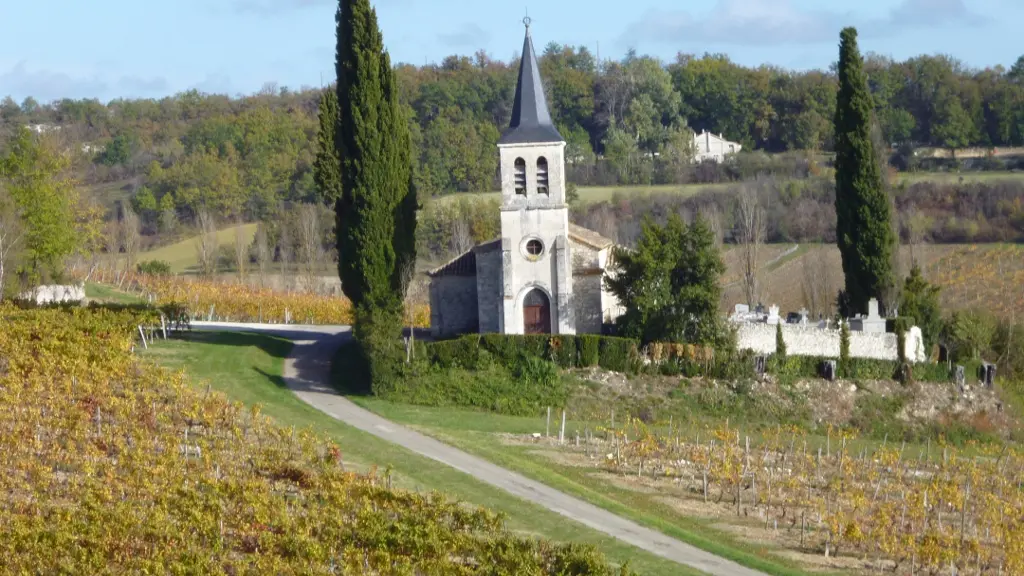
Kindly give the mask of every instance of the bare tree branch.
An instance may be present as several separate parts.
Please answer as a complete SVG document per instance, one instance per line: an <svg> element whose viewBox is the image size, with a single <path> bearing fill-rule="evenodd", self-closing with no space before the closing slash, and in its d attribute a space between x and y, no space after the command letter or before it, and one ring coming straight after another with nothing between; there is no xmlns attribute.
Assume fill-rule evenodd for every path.
<svg viewBox="0 0 1024 576"><path fill-rule="evenodd" d="M737 216L737 240L740 245L743 276L744 295L748 305L753 306L757 303L760 293L758 282L758 260L761 248L765 240L766 230L766 217L761 198L760 188L761 180L741 185L738 195Z"/></svg>
<svg viewBox="0 0 1024 576"><path fill-rule="evenodd" d="M214 216L206 208L202 208L195 214L200 234L196 244L197 254L200 270L204 276L211 277L217 273L218 245L217 228Z"/></svg>
<svg viewBox="0 0 1024 576"><path fill-rule="evenodd" d="M123 208L120 230L121 238L121 244L124 248L126 259L126 272L130 272L135 269L136 261L141 245L141 235L140 231L141 225L140 219L130 205L126 203Z"/></svg>
<svg viewBox="0 0 1024 576"><path fill-rule="evenodd" d="M317 286L319 268L323 261L325 254L323 247L323 238L321 222L322 207L318 204L304 204L299 207L298 216L299 243L303 270L303 277L306 290L315 293Z"/></svg>
<svg viewBox="0 0 1024 576"><path fill-rule="evenodd" d="M266 272L268 264L271 259L270 248L268 242L267 227L265 223L260 221L257 225L254 241L256 249L256 260L258 268L260 286L265 287Z"/></svg>
<svg viewBox="0 0 1024 576"><path fill-rule="evenodd" d="M236 267L239 277L239 281L244 284L246 276L246 266L248 262L249 245L245 236L245 229L240 218L236 223L235 232L235 240L234 244L235 252L235 261Z"/></svg>

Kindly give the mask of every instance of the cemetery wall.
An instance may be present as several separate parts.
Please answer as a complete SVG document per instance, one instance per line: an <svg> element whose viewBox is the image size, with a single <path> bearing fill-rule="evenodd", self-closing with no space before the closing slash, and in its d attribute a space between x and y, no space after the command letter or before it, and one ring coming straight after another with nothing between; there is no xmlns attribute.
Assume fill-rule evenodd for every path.
<svg viewBox="0 0 1024 576"><path fill-rule="evenodd" d="M40 286L19 295L19 299L33 302L39 305L55 303L83 303L86 297L84 284L78 285L46 285Z"/></svg>
<svg viewBox="0 0 1024 576"><path fill-rule="evenodd" d="M783 324L782 331L788 354L798 356L814 356L839 358L840 333L838 329L824 329L810 326ZM870 333L850 331L850 353L851 357L887 360L897 360L897 337L895 333ZM742 350L749 350L762 354L774 354L776 350L776 325L761 323L744 323L738 325L738 347ZM920 329L914 326L906 335L906 358L914 363L926 360Z"/></svg>

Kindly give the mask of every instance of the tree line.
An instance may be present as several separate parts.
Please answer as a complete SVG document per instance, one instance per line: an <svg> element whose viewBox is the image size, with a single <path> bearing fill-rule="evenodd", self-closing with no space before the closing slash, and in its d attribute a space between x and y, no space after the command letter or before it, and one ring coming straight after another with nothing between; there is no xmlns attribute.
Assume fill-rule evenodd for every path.
<svg viewBox="0 0 1024 576"><path fill-rule="evenodd" d="M619 60L598 61L586 48L550 43L542 53L541 65L552 113L567 144L569 178L579 184L641 184L703 181L709 168L690 166L690 131L720 133L748 149L774 153L798 150L833 151L837 84L836 69L796 72L770 66L744 67L719 54L680 55L670 63L631 51ZM75 174L84 185L126 181L127 189L191 219L200 204L224 214L267 218L281 201L310 202L322 195L314 177L319 109L323 93L334 88L292 90L271 84L255 94L236 98L190 91L160 99L62 100L42 105L30 97L19 103L8 97L0 101L0 140L25 123L60 126L59 134L74 154ZM409 129L414 182L422 195L495 189L497 169L495 144L510 116L518 61L503 62L480 52L472 56L450 56L438 64L393 66L398 102ZM888 146L1001 147L1024 145L1024 56L1007 71L999 66L976 70L946 56L924 55L901 61L869 54L863 64L879 140Z"/></svg>

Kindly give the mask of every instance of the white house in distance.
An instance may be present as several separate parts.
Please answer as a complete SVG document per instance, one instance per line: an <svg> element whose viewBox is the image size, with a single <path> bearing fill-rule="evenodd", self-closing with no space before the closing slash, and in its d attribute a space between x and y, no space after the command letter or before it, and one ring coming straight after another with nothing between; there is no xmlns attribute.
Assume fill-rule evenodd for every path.
<svg viewBox="0 0 1024 576"><path fill-rule="evenodd" d="M528 23L510 124L498 142L501 178L500 237L477 246L430 272L431 332L436 338L466 333L543 334L601 333L603 323L611 322L623 312L618 300L603 288L603 277L612 257L613 242L595 232L569 223L565 192L565 141L554 126L545 97Z"/></svg>
<svg viewBox="0 0 1024 576"><path fill-rule="evenodd" d="M716 135L705 130L698 134L694 133L694 158L695 162L701 162L705 160L712 160L719 162L723 161L726 155L733 154L739 152L742 147L739 143L728 141L720 134Z"/></svg>

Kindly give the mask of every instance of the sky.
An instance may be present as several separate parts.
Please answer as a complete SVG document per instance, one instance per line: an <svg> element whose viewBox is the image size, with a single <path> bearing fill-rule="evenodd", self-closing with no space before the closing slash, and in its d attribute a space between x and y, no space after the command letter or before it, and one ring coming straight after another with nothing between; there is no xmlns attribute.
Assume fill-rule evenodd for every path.
<svg viewBox="0 0 1024 576"><path fill-rule="evenodd" d="M903 59L922 54L948 54L975 68L1013 64L1024 52L1020 23L1024 20L1024 1L1014 0L548 0L373 0L386 45L394 62L432 63L452 54L470 55L481 49L496 59L510 60L522 46L524 14L531 16L533 40L539 50L549 42L586 46L604 59L620 59L629 48L670 61L679 53L723 53L743 65L769 64L800 70L828 67L837 57L838 32L844 25L858 26L861 50ZM295 89L330 83L333 70L336 0L36 0L32 1L0 0L0 98L9 94L19 102L29 95L42 103L62 98L98 98L105 102L115 98L161 97L189 89L234 95L254 93L268 82Z"/></svg>

